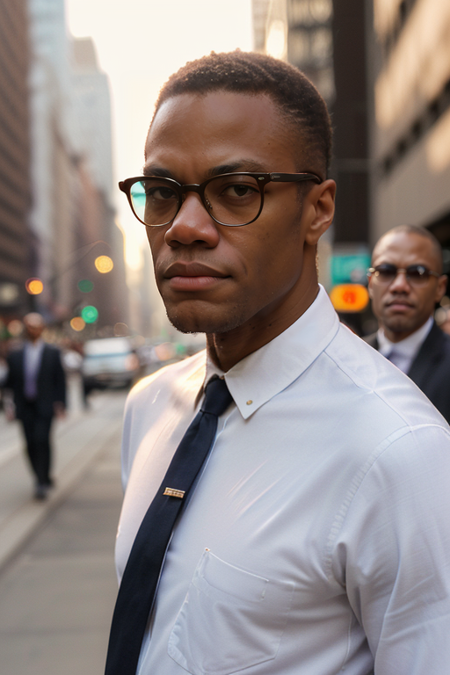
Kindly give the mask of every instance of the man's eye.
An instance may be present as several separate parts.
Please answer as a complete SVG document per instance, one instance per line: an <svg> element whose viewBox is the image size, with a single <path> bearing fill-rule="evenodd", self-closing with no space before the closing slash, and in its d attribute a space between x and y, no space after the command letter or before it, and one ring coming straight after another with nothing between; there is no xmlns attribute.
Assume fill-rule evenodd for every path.
<svg viewBox="0 0 450 675"><path fill-rule="evenodd" d="M385 265L381 265L374 269L376 269L378 273L383 274L396 274L397 270L397 268L393 266Z"/></svg>
<svg viewBox="0 0 450 675"><path fill-rule="evenodd" d="M245 197L259 192L259 190L252 186L244 184L234 184L228 186L224 188L222 192L223 196L232 197Z"/></svg>
<svg viewBox="0 0 450 675"><path fill-rule="evenodd" d="M161 187L153 187L146 190L146 194L147 198L152 198L155 200L168 200L176 198L176 193L170 188L159 186Z"/></svg>

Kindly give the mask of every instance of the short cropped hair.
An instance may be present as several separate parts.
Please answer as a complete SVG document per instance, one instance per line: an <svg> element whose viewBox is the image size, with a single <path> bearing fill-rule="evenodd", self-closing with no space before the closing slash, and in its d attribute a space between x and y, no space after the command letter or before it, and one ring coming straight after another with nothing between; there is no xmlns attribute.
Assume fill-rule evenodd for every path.
<svg viewBox="0 0 450 675"><path fill-rule="evenodd" d="M301 71L289 64L269 56L257 53L236 51L226 53L213 53L188 63L171 76L161 90L156 103L155 114L163 103L169 98L183 94L206 94L219 90L252 95L265 94L270 97L277 106L285 119L296 132L303 145L305 158L319 168L323 178L326 177L331 157L332 139L332 131L330 117L324 100L315 87Z"/></svg>

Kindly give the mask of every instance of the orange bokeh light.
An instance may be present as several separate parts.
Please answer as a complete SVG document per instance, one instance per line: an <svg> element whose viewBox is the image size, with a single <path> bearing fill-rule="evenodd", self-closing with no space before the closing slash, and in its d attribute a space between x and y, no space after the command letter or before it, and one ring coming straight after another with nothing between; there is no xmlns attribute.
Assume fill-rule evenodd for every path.
<svg viewBox="0 0 450 675"><path fill-rule="evenodd" d="M44 287L43 283L40 279L36 278L31 278L26 281L25 286L28 293L32 295L38 295L42 293Z"/></svg>
<svg viewBox="0 0 450 675"><path fill-rule="evenodd" d="M114 265L113 261L110 257L105 255L101 255L96 258L94 262L96 269L102 274L110 272L113 269Z"/></svg>
<svg viewBox="0 0 450 675"><path fill-rule="evenodd" d="M7 328L8 331L10 335L14 337L18 337L21 333L23 329L23 323L19 320L15 319L8 323Z"/></svg>
<svg viewBox="0 0 450 675"><path fill-rule="evenodd" d="M369 297L367 289L363 286L358 284L341 284L333 288L330 294L331 300L336 311L349 312L358 312L363 310L367 305L369 301Z"/></svg>
<svg viewBox="0 0 450 675"><path fill-rule="evenodd" d="M86 324L84 320L80 317L75 317L71 319L70 324L71 328L76 332L80 332L84 329Z"/></svg>

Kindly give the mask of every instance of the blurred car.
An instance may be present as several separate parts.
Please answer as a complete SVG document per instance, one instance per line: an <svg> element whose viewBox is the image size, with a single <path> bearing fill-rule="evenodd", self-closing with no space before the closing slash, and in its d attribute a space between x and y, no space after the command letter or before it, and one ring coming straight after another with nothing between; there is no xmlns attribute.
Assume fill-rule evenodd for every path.
<svg viewBox="0 0 450 675"><path fill-rule="evenodd" d="M88 340L84 346L84 356L81 370L85 393L95 388L118 387L131 386L140 374L140 362L132 347L130 340L124 337L107 338Z"/></svg>

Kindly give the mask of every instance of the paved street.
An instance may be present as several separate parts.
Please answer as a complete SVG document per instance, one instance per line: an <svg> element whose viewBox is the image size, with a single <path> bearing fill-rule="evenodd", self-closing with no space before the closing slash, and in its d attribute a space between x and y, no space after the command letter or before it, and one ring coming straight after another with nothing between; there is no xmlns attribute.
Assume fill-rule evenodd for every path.
<svg viewBox="0 0 450 675"><path fill-rule="evenodd" d="M54 430L56 454L55 468L56 486L49 500L43 503L32 500L32 483L21 449L21 440L17 423L9 424L0 416L0 645L2 675L92 675L103 672L108 631L117 588L113 563L114 538L122 497L120 482L119 449L125 392L106 392L93 394L90 410L83 410L74 385L71 392L70 413L66 420L57 423Z"/></svg>

